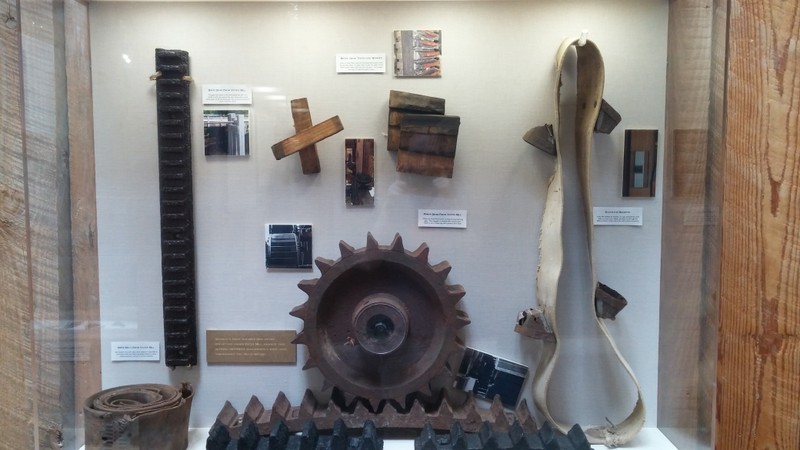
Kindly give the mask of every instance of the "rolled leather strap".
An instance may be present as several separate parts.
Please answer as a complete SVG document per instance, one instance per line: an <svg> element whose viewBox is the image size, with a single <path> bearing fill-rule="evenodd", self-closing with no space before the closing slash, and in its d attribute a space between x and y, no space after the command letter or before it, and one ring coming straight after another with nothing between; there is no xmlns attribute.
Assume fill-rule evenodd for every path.
<svg viewBox="0 0 800 450"><path fill-rule="evenodd" d="M562 70L567 51L574 46L577 53L577 78L575 132L575 148L586 227L592 280L592 286L598 287L594 258L591 192L591 158L592 136L603 96L604 66L602 57L596 45L588 40L583 44L580 39L566 39L560 47L556 59L557 78L555 88L555 100L556 116L553 135L555 139L556 159L554 174L549 183L540 236L540 260L537 275L537 297L539 308L526 314L539 322L542 332L551 334L548 338L542 340L542 350L533 381L533 401L542 414L564 434L569 430L569 426L553 417L549 409L548 388L559 353L560 347L556 322L556 310L559 280L563 266L563 243L562 228L564 205L562 163L562 152L570 150L562 147L559 142L560 118L560 91ZM584 300L586 307L590 308L600 330L637 391L637 401L630 415L618 424L585 427L586 436L592 444L621 445L630 441L642 428L645 418L645 410L640 386L631 368L620 352L603 321L596 314L594 292Z"/></svg>
<svg viewBox="0 0 800 450"><path fill-rule="evenodd" d="M91 396L84 402L85 424L85 450L109 449L172 450L182 450L188 447L188 423L193 395L192 385L184 383L179 387L157 384L143 384L122 386L102 391Z"/></svg>

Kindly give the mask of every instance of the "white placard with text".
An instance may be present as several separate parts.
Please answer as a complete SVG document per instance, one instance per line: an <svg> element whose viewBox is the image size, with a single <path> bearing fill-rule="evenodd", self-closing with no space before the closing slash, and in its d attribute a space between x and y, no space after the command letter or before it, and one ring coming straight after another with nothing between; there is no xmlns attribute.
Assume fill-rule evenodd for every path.
<svg viewBox="0 0 800 450"><path fill-rule="evenodd" d="M160 361L160 343L157 341L111 341L111 361Z"/></svg>
<svg viewBox="0 0 800 450"><path fill-rule="evenodd" d="M418 227L453 228L467 229L467 210L432 210L426 209L424 210L418 210Z"/></svg>
<svg viewBox="0 0 800 450"><path fill-rule="evenodd" d="M643 226L643 209L640 207L593 207L593 225L634 226Z"/></svg>

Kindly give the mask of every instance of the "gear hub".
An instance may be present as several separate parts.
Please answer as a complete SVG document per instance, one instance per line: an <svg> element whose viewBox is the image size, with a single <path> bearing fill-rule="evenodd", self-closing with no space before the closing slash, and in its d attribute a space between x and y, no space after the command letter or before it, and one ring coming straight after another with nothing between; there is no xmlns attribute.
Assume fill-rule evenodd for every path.
<svg viewBox="0 0 800 450"><path fill-rule="evenodd" d="M449 374L448 358L464 348L456 332L469 323L468 315L455 306L466 293L461 285L448 285L445 281L451 268L447 260L432 266L428 263L428 246L424 243L414 252L406 251L399 233L388 247L380 244L368 233L366 247L357 250L343 241L339 244L341 257L335 261L319 257L314 261L321 272L321 278L301 281L297 286L307 294L309 300L293 309L290 314L303 320L305 326L293 342L307 345L309 357L304 369L317 367L324 375L326 387L335 386L351 397L361 397L376 407L381 400L394 400L403 404L407 395L418 391L430 395L430 381L442 373Z"/></svg>

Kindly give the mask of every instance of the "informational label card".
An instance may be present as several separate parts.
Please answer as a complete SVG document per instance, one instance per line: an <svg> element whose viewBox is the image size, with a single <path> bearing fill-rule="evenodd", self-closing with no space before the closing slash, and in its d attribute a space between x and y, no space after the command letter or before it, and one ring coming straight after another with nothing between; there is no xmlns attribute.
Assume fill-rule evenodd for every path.
<svg viewBox="0 0 800 450"><path fill-rule="evenodd" d="M202 100L203 104L223 104L227 105L236 104L252 104L252 89L244 85L202 85Z"/></svg>
<svg viewBox="0 0 800 450"><path fill-rule="evenodd" d="M643 226L643 209L640 207L593 207L593 225L616 225L639 226Z"/></svg>
<svg viewBox="0 0 800 450"><path fill-rule="evenodd" d="M297 333L293 330L206 330L207 360L208 364L235 364L296 363L296 346L291 342Z"/></svg>
<svg viewBox="0 0 800 450"><path fill-rule="evenodd" d="M429 210L418 210L418 227L456 228L464 229L467 228L467 210Z"/></svg>
<svg viewBox="0 0 800 450"><path fill-rule="evenodd" d="M111 341L111 362L124 361L160 361L160 343L157 341Z"/></svg>
<svg viewBox="0 0 800 450"><path fill-rule="evenodd" d="M345 54L336 54L336 73L385 73L386 69L386 55L381 53L370 53L366 54L358 53L349 53Z"/></svg>

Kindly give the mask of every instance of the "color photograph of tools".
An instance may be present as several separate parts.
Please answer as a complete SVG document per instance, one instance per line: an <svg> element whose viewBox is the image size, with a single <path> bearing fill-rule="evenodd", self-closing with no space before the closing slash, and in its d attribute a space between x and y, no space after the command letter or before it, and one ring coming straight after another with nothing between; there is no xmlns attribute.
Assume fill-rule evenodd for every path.
<svg viewBox="0 0 800 450"><path fill-rule="evenodd" d="M395 77L441 77L441 30L396 30L394 34L395 38Z"/></svg>

